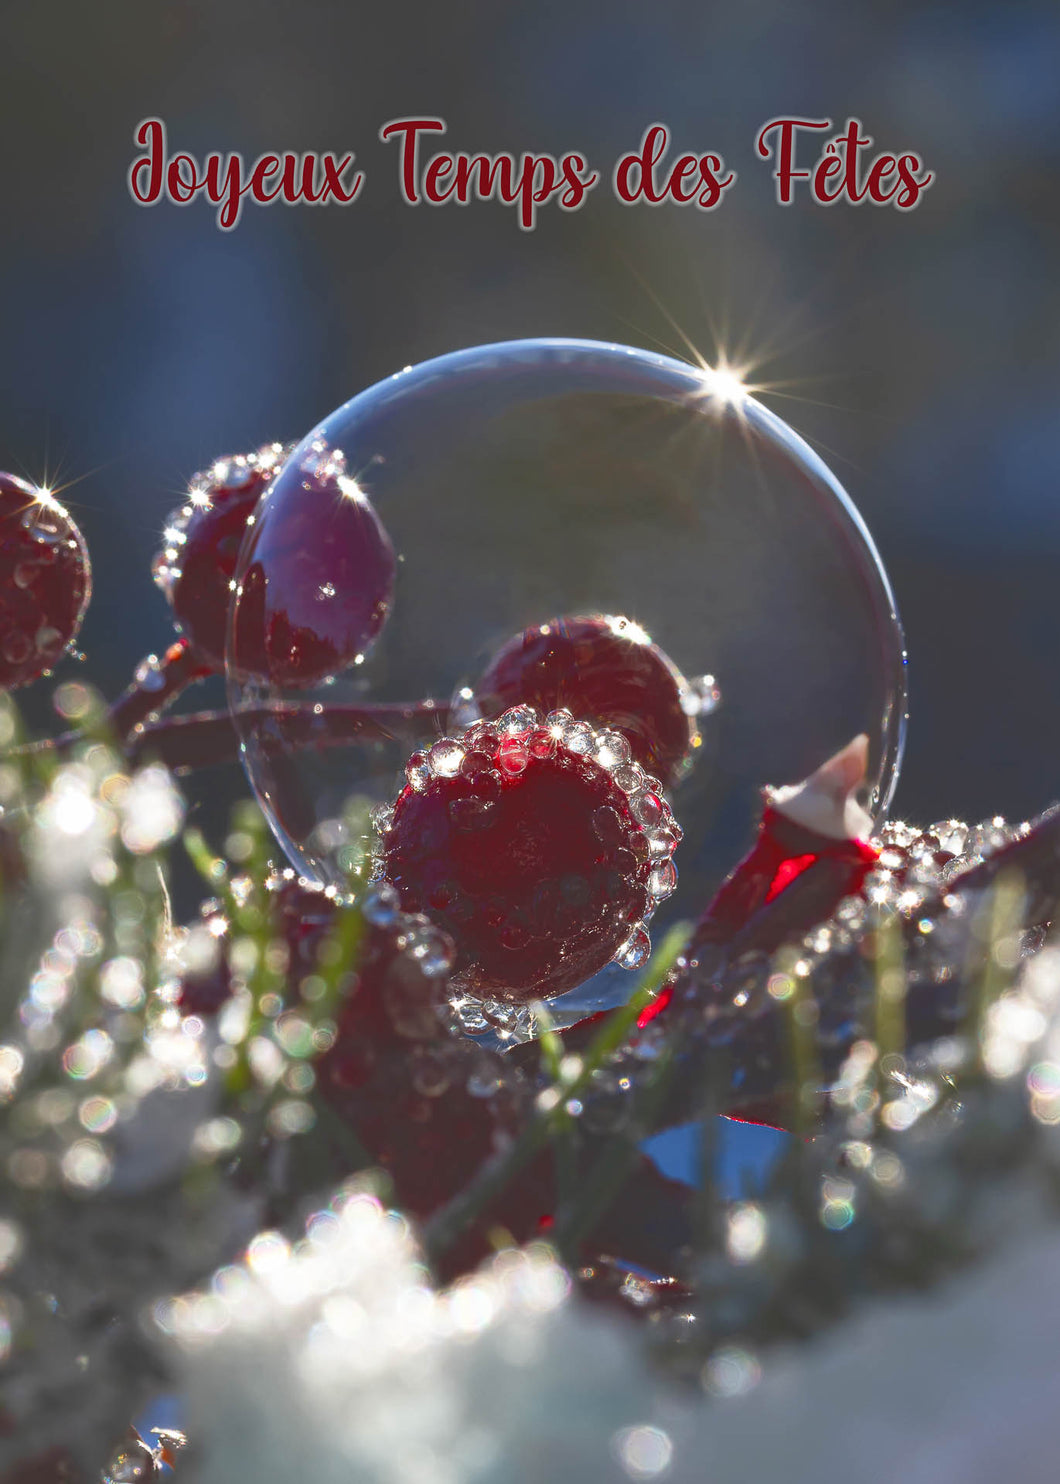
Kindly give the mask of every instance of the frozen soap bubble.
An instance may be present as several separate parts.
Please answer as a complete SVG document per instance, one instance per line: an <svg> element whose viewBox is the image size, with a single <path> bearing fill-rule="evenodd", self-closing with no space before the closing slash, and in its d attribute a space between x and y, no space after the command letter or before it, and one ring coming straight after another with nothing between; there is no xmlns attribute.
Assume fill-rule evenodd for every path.
<svg viewBox="0 0 1060 1484"><path fill-rule="evenodd" d="M808 445L729 377L629 347L581 341L529 340L472 348L408 368L354 397L302 440L264 497L240 553L227 654L229 694L250 781L284 850L301 874L342 887L387 838L400 790L449 792L466 817L489 809L491 789L515 786L548 733L576 768L606 767L639 817L650 815L656 790L667 789L676 824L658 849L680 869L655 901L656 923L695 916L751 838L762 786L801 780L858 732L871 738L867 808L879 817L895 785L905 721L904 650L892 594L871 538L841 485ZM607 969L592 994L615 998L628 992L629 976ZM465 730L480 718L496 725L466 745ZM510 934L514 943L535 930L531 915ZM460 783L480 769L475 804ZM622 645L630 646L631 666L616 683Z"/></svg>

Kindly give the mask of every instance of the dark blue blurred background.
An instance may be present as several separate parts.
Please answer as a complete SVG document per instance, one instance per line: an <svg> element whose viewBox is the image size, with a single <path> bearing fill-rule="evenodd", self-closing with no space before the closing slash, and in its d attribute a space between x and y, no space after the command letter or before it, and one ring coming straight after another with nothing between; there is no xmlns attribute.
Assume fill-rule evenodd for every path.
<svg viewBox="0 0 1060 1484"><path fill-rule="evenodd" d="M0 466L80 481L67 493L92 547L98 584L83 638L96 679L116 691L143 652L167 642L166 614L147 573L157 534L187 475L220 453L299 435L350 394L402 365L469 343L543 333L617 339L684 352L680 331L711 357L717 330L763 356L762 378L785 385L773 404L826 454L866 515L892 576L910 639L913 718L898 808L914 818L1032 812L1060 792L1058 648L1060 277L1056 272L1060 131L1060 13L1055 5L795 4L773 0L646 7L578 0L560 6L299 4L241 0L79 5L8 0L1 10L0 166L4 229L0 239ZM136 123L149 114L165 118L174 150L355 149L368 181L351 209L248 208L234 233L218 232L210 206L135 208L125 189ZM509 207L410 209L398 198L396 149L376 139L384 120L420 112L446 118L452 148L583 151L606 175L580 213L544 209L535 233L521 234ZM757 128L782 112L861 118L881 149L916 148L938 177L917 211L775 204L769 166L752 155ZM741 176L719 210L622 208L612 198L606 172L656 118L669 123L681 148L720 151Z"/></svg>

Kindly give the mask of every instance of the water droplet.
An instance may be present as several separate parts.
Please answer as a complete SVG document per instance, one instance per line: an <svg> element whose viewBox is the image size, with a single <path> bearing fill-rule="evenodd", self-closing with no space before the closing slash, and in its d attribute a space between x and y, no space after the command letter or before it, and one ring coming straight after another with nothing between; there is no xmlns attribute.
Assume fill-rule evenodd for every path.
<svg viewBox="0 0 1060 1484"><path fill-rule="evenodd" d="M469 998L454 1000L451 1004L462 1029L469 1034L480 1034L489 1029L489 1023L479 1001Z"/></svg>
<svg viewBox="0 0 1060 1484"><path fill-rule="evenodd" d="M405 775L408 783L414 791L423 792L427 787L432 775L426 756L421 752L414 752L405 766Z"/></svg>
<svg viewBox="0 0 1060 1484"><path fill-rule="evenodd" d="M362 912L366 921L375 926L386 927L393 925L400 916L400 901L396 889L390 884L382 883L369 890L363 899Z"/></svg>
<svg viewBox="0 0 1060 1484"><path fill-rule="evenodd" d="M454 828L461 831L470 831L478 828L487 820L492 803L487 799L476 797L468 797L451 801L448 806L448 816Z"/></svg>
<svg viewBox="0 0 1060 1484"><path fill-rule="evenodd" d="M152 1452L145 1442L137 1438L136 1442L126 1444L112 1457L103 1474L104 1484L139 1484L139 1481L149 1479L155 1474L155 1460Z"/></svg>
<svg viewBox="0 0 1060 1484"><path fill-rule="evenodd" d="M662 823L664 816L664 806L662 801L656 793L648 791L642 791L631 797L629 806L632 817L642 826L649 829Z"/></svg>
<svg viewBox="0 0 1060 1484"><path fill-rule="evenodd" d="M480 749L476 746L473 750L466 751L461 762L460 771L463 776L472 778L480 774L489 772L492 768L492 759L489 753ZM472 740L469 735L468 742Z"/></svg>
<svg viewBox="0 0 1060 1484"><path fill-rule="evenodd" d="M613 961L624 969L633 970L641 967L647 962L651 948L650 936L643 926L639 925L634 928L615 953Z"/></svg>
<svg viewBox="0 0 1060 1484"><path fill-rule="evenodd" d="M676 837L668 826L653 830L646 831L644 837L646 841L650 858L660 860L671 855L677 843Z"/></svg>
<svg viewBox="0 0 1060 1484"><path fill-rule="evenodd" d="M601 806L594 811L591 820L593 830L602 843L611 846L625 844L627 832L627 828L617 810L608 806Z"/></svg>
<svg viewBox="0 0 1060 1484"><path fill-rule="evenodd" d="M533 708L524 705L514 707L504 712L496 724L498 732L505 737L513 737L526 733L536 726L537 716Z"/></svg>
<svg viewBox="0 0 1060 1484"><path fill-rule="evenodd" d="M650 893L658 900L666 899L675 890L677 882L677 871L672 861L667 860L656 866L650 873L648 885Z"/></svg>
<svg viewBox="0 0 1060 1484"><path fill-rule="evenodd" d="M591 728L584 722L572 721L565 729L562 740L568 751L577 755L587 755L593 751L595 742L594 735Z"/></svg>
<svg viewBox="0 0 1060 1484"><path fill-rule="evenodd" d="M370 819L373 829L381 836L387 833L392 826L394 817L394 807L388 804L379 804L372 808L370 815Z"/></svg>
<svg viewBox="0 0 1060 1484"><path fill-rule="evenodd" d="M140 688L149 692L157 691L163 688L165 680L158 657L151 653L138 665L134 673L134 679Z"/></svg>
<svg viewBox="0 0 1060 1484"><path fill-rule="evenodd" d="M397 941L399 948L415 960L426 977L432 978L444 976L451 967L455 956L451 939L426 917L418 914L406 919Z"/></svg>
<svg viewBox="0 0 1060 1484"><path fill-rule="evenodd" d="M500 939L502 946L510 950L521 950L530 940L530 933L523 924L516 922L509 922L502 930Z"/></svg>
<svg viewBox="0 0 1060 1484"><path fill-rule="evenodd" d="M548 730L539 729L532 733L529 740L529 749L531 756L537 759L546 759L554 755L556 748L556 740Z"/></svg>
<svg viewBox="0 0 1060 1484"><path fill-rule="evenodd" d="M455 777L460 770L465 757L465 748L458 742L448 738L442 738L431 747L427 755L429 767L435 776L447 778Z"/></svg>
<svg viewBox="0 0 1060 1484"><path fill-rule="evenodd" d="M610 771L629 763L631 756L631 749L625 737L614 731L605 731L597 735L596 744L596 761L603 767Z"/></svg>
<svg viewBox="0 0 1060 1484"><path fill-rule="evenodd" d="M526 769L529 759L529 753L522 741L515 737L511 737L501 743L498 753L498 765L506 776L518 776Z"/></svg>
<svg viewBox="0 0 1060 1484"><path fill-rule="evenodd" d="M618 767L614 772L613 777L615 782L623 791L629 795L635 794L643 788L644 780L644 773L636 762Z"/></svg>

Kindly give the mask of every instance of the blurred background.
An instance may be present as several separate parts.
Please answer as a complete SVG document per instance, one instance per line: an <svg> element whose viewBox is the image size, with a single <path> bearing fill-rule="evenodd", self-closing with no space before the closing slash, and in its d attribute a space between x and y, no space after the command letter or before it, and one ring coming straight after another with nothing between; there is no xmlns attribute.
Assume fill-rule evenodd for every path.
<svg viewBox="0 0 1060 1484"><path fill-rule="evenodd" d="M143 653L167 644L166 610L148 574L160 527L189 475L219 454L297 437L348 396L401 366L466 344L533 334L584 336L752 363L766 400L814 444L845 483L877 539L905 620L911 661L911 727L897 810L915 819L1032 813L1060 794L1058 640L1060 308L1055 205L1060 176L1060 14L1055 5L795 4L772 0L642 7L582 0L560 6L456 6L105 0L94 6L7 0L1 11L0 161L4 230L0 238L0 465L61 486L93 549L97 587L82 639L94 680L115 694ZM135 207L125 189L138 121L164 117L173 151L354 150L368 180L352 208L247 207L235 232L218 232L210 205ZM579 213L545 209L529 235L500 203L411 209L398 197L396 147L377 140L385 120L420 113L444 117L455 150L584 152L604 177ZM754 138L765 120L784 112L843 121L856 114L882 150L915 149L938 177L916 211L776 204L770 164L754 159ZM720 152L741 177L718 210L623 208L610 195L610 166L657 118L670 125L677 149Z"/></svg>

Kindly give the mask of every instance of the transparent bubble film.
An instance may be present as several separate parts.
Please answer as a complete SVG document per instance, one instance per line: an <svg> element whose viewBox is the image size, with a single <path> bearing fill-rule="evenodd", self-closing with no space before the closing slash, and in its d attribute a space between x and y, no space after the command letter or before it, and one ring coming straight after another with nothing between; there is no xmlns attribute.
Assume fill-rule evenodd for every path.
<svg viewBox="0 0 1060 1484"><path fill-rule="evenodd" d="M386 847L396 821L417 819L420 868L396 882L405 910L437 912L459 942L460 914L490 923L517 959L556 916L590 898L614 939L603 970L571 988L563 971L559 1018L625 997L651 931L697 915L752 839L763 786L797 782L861 731L871 740L865 805L879 821L895 786L905 724L904 643L888 581L865 525L835 477L791 428L725 376L627 346L535 339L468 349L404 370L355 397L302 440L263 497L248 530L237 571L227 646L228 691L250 781L281 845L301 875L345 890L366 879L387 882L413 846ZM489 893L491 860L509 885L520 869L550 877L521 884L517 901ZM559 858L601 842L592 883ZM613 830L563 834L582 807ZM500 844L494 811L504 796L511 844ZM503 977L504 999L518 998L518 973ZM478 859L470 842L491 818ZM479 895L469 907L461 894L474 877ZM433 900L413 900L412 875Z"/></svg>

